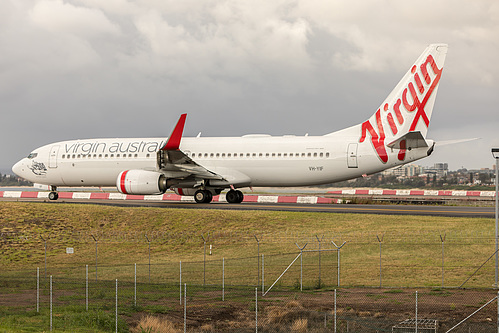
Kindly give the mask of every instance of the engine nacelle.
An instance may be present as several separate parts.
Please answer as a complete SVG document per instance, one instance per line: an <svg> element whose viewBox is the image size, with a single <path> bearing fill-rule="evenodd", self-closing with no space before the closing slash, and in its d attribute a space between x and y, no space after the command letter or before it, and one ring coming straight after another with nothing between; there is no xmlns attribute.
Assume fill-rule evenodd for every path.
<svg viewBox="0 0 499 333"><path fill-rule="evenodd" d="M162 174L158 172L142 170L127 170L122 172L118 175L116 184L118 191L124 194L146 195L163 194L168 189L167 178Z"/></svg>

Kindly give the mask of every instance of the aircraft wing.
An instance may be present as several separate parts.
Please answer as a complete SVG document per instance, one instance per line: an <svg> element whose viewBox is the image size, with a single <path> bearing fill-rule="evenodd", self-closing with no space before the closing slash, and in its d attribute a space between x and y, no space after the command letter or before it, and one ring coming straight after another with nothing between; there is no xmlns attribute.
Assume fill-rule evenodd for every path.
<svg viewBox="0 0 499 333"><path fill-rule="evenodd" d="M161 169L165 171L183 172L193 176L205 179L220 180L226 180L222 176L205 168L194 161L192 159L179 149L181 140L186 118L186 114L182 114L167 142L165 144L160 150L161 162Z"/></svg>
<svg viewBox="0 0 499 333"><path fill-rule="evenodd" d="M200 178L207 179L224 180L223 177L211 171L200 165L194 161L184 153L180 150L166 150L164 156L165 156L162 170L169 171L179 171L188 173L192 175Z"/></svg>

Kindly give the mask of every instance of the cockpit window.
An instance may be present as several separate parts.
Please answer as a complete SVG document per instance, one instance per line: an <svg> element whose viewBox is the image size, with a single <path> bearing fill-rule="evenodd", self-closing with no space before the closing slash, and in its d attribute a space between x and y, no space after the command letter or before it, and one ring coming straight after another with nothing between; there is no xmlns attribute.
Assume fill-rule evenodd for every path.
<svg viewBox="0 0 499 333"><path fill-rule="evenodd" d="M29 159L33 159L33 158L37 157L38 154L36 153L30 153L27 158Z"/></svg>

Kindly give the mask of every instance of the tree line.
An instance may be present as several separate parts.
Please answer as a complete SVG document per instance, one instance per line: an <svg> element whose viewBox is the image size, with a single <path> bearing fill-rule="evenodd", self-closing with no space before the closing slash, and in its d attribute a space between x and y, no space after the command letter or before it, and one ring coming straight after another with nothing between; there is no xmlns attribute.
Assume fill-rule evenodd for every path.
<svg viewBox="0 0 499 333"><path fill-rule="evenodd" d="M27 181L22 178L13 175L1 174L0 172L0 186L31 186L34 184L28 181Z"/></svg>

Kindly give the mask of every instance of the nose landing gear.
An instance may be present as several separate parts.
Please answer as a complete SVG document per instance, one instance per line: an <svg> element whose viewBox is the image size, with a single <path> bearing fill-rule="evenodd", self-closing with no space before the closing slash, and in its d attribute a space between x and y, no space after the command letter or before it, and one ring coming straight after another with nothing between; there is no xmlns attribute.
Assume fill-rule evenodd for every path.
<svg viewBox="0 0 499 333"><path fill-rule="evenodd" d="M49 200L57 200L59 196L57 191L55 190L57 190L56 186L51 186L51 191L48 196Z"/></svg>

